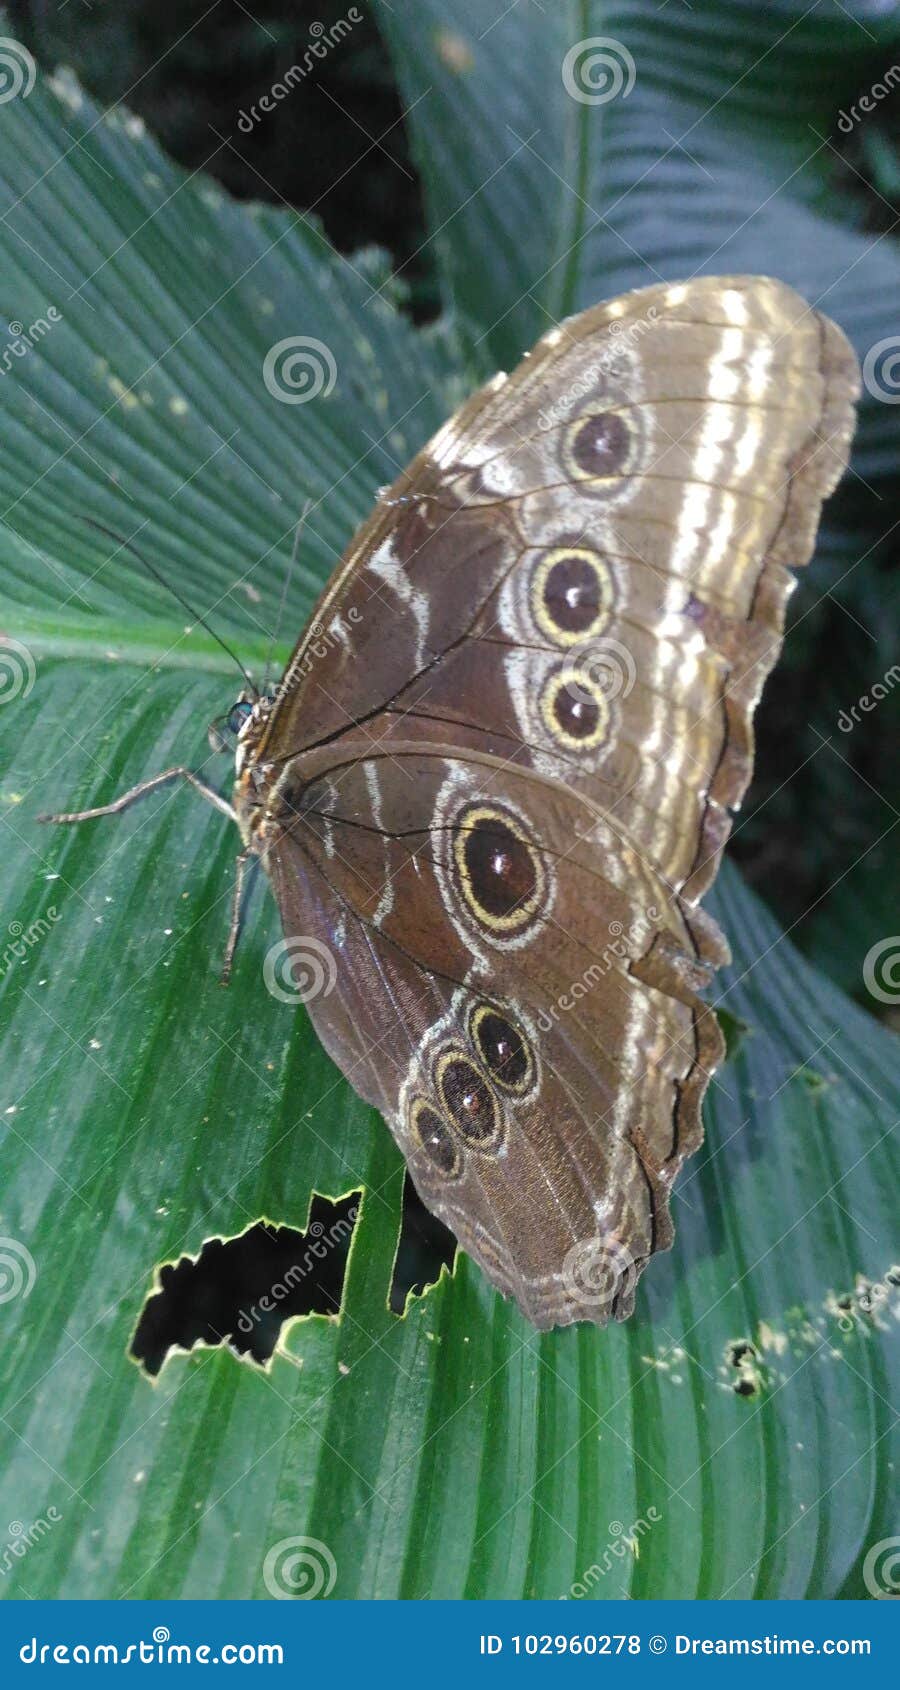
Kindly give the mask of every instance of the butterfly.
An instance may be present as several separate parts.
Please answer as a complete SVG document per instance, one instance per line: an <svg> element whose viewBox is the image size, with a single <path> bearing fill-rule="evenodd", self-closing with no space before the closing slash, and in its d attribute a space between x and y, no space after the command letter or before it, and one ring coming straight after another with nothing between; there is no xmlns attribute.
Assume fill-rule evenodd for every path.
<svg viewBox="0 0 900 1690"><path fill-rule="evenodd" d="M242 842L226 968L237 936L243 867L258 856L271 880L295 973L315 950L333 971L307 1008L323 1044L359 1094L384 1115L420 1194L500 1291L538 1328L629 1316L640 1272L673 1238L669 1201L677 1172L702 1141L701 1102L724 1048L715 1015L700 995L730 952L715 922L700 908L752 771L752 711L780 648L792 569L811 557L821 506L846 466L859 387L856 361L841 331L778 280L734 276L652 287L594 307L550 330L510 376L498 375L458 410L379 499L326 587L277 689L259 692L250 680L228 719L236 739L232 803L187 769L168 770L99 810L50 818L70 821L120 810L146 790L183 775L239 824Z"/></svg>

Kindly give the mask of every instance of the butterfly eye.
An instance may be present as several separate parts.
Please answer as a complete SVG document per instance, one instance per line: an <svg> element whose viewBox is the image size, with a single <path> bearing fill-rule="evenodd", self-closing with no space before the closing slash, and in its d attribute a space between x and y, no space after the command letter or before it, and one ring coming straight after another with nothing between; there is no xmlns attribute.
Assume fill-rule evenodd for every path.
<svg viewBox="0 0 900 1690"><path fill-rule="evenodd" d="M227 729L233 734L238 734L246 721L252 713L252 704L246 700L240 700L233 706L226 720Z"/></svg>

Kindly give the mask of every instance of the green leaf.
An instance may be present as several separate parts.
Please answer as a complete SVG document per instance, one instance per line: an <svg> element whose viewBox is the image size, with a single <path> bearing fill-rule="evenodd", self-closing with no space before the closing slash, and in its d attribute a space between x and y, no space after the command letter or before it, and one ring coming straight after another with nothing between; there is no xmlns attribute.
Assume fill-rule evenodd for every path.
<svg viewBox="0 0 900 1690"><path fill-rule="evenodd" d="M379 482L424 439L457 395L447 332L415 333L391 303L384 259L337 257L312 219L232 205L202 178L175 171L123 113L101 119L67 80L2 107L0 175L13 208L2 227L4 308L29 325L55 301L60 316L0 381L3 631L29 648L36 673L1 710L7 947L1 970L3 1163L3 1507L10 1522L48 1523L21 1555L0 1556L2 1595L265 1597L284 1540L311 1536L335 1558L335 1597L859 1595L865 1548L891 1531L888 1441L897 1288L891 1283L898 1079L891 1039L802 961L731 872L715 901L736 953L719 998L745 1032L710 1092L706 1144L680 1184L677 1247L647 1274L630 1324L537 1336L465 1258L399 1320L386 1306L399 1225L402 1164L387 1130L325 1059L303 1014L268 996L261 964L279 929L271 897L256 887L229 992L218 986L237 842L222 817L186 789L160 789L122 818L47 832L37 812L103 802L141 778L182 760L225 785L228 772L206 752L205 723L231 704L236 680L224 653L185 620L128 556L82 523L87 515L121 529L258 665L269 643L300 505L312 498L284 631L293 631ZM153 1388L125 1354L157 1267L264 1218L303 1228L314 1191L333 1197L362 1190L340 1317L293 1321L266 1371L219 1349L172 1355ZM337 365L335 391L300 406L278 403L262 380L268 348L293 334L320 339ZM548 130L573 122L557 88L558 25L517 7L530 85L503 36L511 90L542 89ZM424 105L449 178L466 138L439 87ZM500 224L483 283L511 302L514 260ZM523 160L521 215L548 192L542 173ZM488 328L496 307L472 290L459 314ZM496 200L479 197L482 247L491 254ZM449 288L465 267L465 222L455 232ZM507 86L499 80L483 122L499 123ZM403 14L411 54L430 21ZM860 1277L888 1288L870 1313Z"/></svg>
<svg viewBox="0 0 900 1690"><path fill-rule="evenodd" d="M134 536L165 575L233 630L259 642L274 616L298 518L306 499L312 500L291 602L293 619L305 611L374 491L444 415L435 347L412 330L378 291L389 277L385 258L373 252L343 259L330 248L316 219L235 204L208 179L173 168L126 112L97 113L69 77L61 76L56 99L39 91L4 108L0 189L7 201L1 307L24 327L25 350L0 377L6 430L0 472L5 527L11 531L4 591L29 618L64 607L113 622L112 639L124 617L172 621L171 599L121 550L101 569L112 548L87 525L90 518ZM310 406L277 400L263 382L264 360L272 347L294 336L310 342L309 374L323 383L322 401ZM299 395L279 361L274 378L293 401Z"/></svg>

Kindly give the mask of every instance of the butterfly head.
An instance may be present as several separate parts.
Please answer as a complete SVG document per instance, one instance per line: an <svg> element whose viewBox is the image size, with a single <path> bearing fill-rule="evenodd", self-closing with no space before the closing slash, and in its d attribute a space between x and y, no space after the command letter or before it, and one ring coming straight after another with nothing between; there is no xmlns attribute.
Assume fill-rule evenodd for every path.
<svg viewBox="0 0 900 1690"><path fill-rule="evenodd" d="M259 752L275 702L274 693L243 689L228 714L210 727L210 741L214 748L234 752L235 778L233 802L244 844L256 850L262 850L265 838L265 797L271 777L271 765L261 763Z"/></svg>
<svg viewBox="0 0 900 1690"><path fill-rule="evenodd" d="M226 715L212 722L207 733L212 750L235 753L235 774L239 777L261 738L272 708L273 697L244 688Z"/></svg>

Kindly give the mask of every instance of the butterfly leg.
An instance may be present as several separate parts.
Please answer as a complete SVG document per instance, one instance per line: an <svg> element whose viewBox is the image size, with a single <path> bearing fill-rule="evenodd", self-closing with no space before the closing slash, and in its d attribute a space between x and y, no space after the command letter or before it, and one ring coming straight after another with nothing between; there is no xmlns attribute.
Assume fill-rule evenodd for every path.
<svg viewBox="0 0 900 1690"><path fill-rule="evenodd" d="M38 821L45 823L77 823L104 816L122 813L134 802L154 790L177 779L184 779L209 802L236 824L237 816L232 805L199 776L184 766L175 766L138 784L108 804L76 812L45 813L38 816ZM231 919L221 977L222 985L228 985L240 928L240 913L243 888L247 863L253 853L249 850L241 850L236 859L236 870Z"/></svg>
<svg viewBox="0 0 900 1690"><path fill-rule="evenodd" d="M175 766L138 784L108 804L76 812L40 814L37 819L44 823L77 823L103 816L121 813L139 798L161 786L177 779L187 780L203 797L231 820L237 822L236 814L231 804L202 779L186 767Z"/></svg>
<svg viewBox="0 0 900 1690"><path fill-rule="evenodd" d="M242 897L247 865L253 854L250 849L244 849L236 856L234 886L232 900L231 920L220 979L220 983L225 987L229 984L233 961L240 931Z"/></svg>

